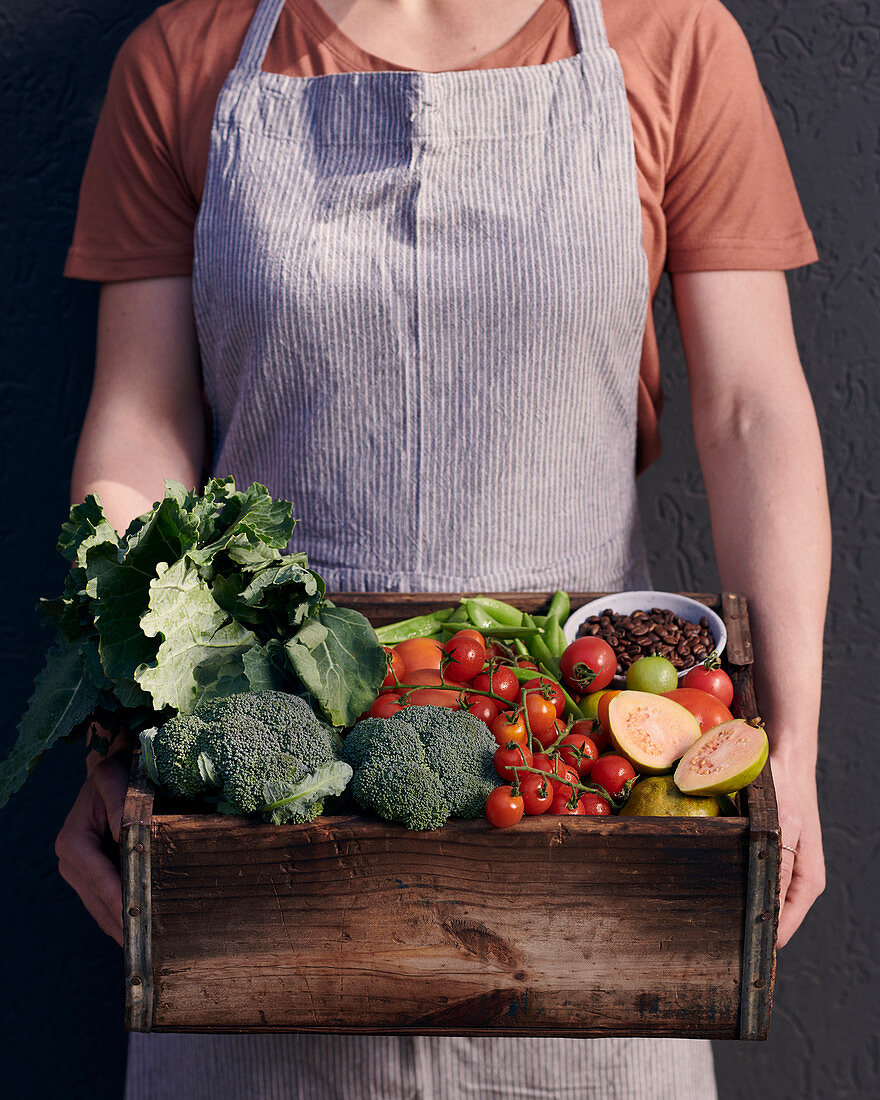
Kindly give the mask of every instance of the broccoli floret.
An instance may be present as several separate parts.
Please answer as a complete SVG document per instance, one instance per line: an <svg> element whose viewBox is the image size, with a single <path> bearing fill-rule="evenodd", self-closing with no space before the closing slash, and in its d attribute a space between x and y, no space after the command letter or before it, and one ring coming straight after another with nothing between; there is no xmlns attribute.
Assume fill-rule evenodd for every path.
<svg viewBox="0 0 880 1100"><path fill-rule="evenodd" d="M355 801L364 808L372 810L384 819L397 822L412 830L429 830L441 827L449 817L449 807L436 776L423 765L418 763L393 765L378 761L365 763L356 773L350 786Z"/></svg>
<svg viewBox="0 0 880 1100"><path fill-rule="evenodd" d="M156 731L146 731L151 735L150 742L158 780L167 793L175 797L186 799L197 798L208 790L208 784L199 771L197 763L198 752L196 745L205 728L202 719L191 714L174 717ZM145 755L148 750L144 744Z"/></svg>
<svg viewBox="0 0 880 1100"><path fill-rule="evenodd" d="M355 770L350 792L360 806L412 829L439 828L451 816L473 818L482 815L489 792L502 781L493 767L494 740L485 725L472 715L432 706L416 706L402 709L390 719L367 718L355 725L343 744L342 756Z"/></svg>
<svg viewBox="0 0 880 1100"><path fill-rule="evenodd" d="M494 767L493 759L497 744L485 723L467 711L455 711L444 707L418 706L403 709L391 718L392 723L404 720L417 732L425 748L427 766L439 776L450 808L449 816L470 819L480 817L484 812L487 797L501 781Z"/></svg>
<svg viewBox="0 0 880 1100"><path fill-rule="evenodd" d="M339 762L340 737L321 722L303 699L279 691L239 693L201 703L191 715L174 717L152 736L152 752L160 785L170 793L193 798L211 789L220 791L230 810L246 814L265 809L267 803L282 800L296 784L307 780L323 767ZM274 810L271 820L300 821L311 820L323 812L323 799L300 799ZM351 772L344 767L342 785Z"/></svg>

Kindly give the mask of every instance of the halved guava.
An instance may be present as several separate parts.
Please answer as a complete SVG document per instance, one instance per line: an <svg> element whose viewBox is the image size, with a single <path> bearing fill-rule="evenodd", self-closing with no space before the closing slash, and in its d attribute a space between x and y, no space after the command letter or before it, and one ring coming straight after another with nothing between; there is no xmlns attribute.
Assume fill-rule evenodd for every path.
<svg viewBox="0 0 880 1100"><path fill-rule="evenodd" d="M620 753L627 757L639 772L654 775L669 771L675 763L700 737L700 727L696 718L683 706L661 695L625 689L613 698L608 707L608 718L611 740Z"/></svg>
<svg viewBox="0 0 880 1100"><path fill-rule="evenodd" d="M671 775L661 775L644 778L635 784L626 803L619 812L621 816L706 817L718 816L721 812L718 800L713 797L702 797L683 794L677 787Z"/></svg>
<svg viewBox="0 0 880 1100"><path fill-rule="evenodd" d="M709 730L684 754L674 774L675 783L683 793L701 795L733 794L749 784L760 774L770 752L766 731L758 724L753 724L743 719L732 719Z"/></svg>

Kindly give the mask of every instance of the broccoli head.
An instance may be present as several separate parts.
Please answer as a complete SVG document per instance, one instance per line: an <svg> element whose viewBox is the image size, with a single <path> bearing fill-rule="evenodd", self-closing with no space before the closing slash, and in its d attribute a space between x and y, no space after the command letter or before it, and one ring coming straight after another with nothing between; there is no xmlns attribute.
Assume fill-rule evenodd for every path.
<svg viewBox="0 0 880 1100"><path fill-rule="evenodd" d="M358 805L413 830L439 828L450 817L478 818L484 811L485 801L492 789L502 782L492 765L496 743L484 723L469 713L433 706L406 707L389 719L367 718L355 725L343 744L342 755L355 771L350 791Z"/></svg>
<svg viewBox="0 0 880 1100"><path fill-rule="evenodd" d="M275 821L309 821L323 812L323 796L341 793L352 771L339 760L341 741L335 731L321 722L303 699L279 691L238 693L199 704L191 715L180 715L142 737L146 762L153 777L169 794L192 798L211 790L220 791L229 811L246 814L261 811Z"/></svg>

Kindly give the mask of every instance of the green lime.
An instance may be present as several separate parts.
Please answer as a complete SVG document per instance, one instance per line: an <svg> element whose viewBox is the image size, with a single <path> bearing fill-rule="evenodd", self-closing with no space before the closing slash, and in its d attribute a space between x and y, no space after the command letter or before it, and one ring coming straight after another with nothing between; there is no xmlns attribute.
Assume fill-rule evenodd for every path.
<svg viewBox="0 0 880 1100"><path fill-rule="evenodd" d="M665 657L658 655L652 655L636 659L626 673L626 689L661 694L672 690L678 686L678 674L673 664Z"/></svg>

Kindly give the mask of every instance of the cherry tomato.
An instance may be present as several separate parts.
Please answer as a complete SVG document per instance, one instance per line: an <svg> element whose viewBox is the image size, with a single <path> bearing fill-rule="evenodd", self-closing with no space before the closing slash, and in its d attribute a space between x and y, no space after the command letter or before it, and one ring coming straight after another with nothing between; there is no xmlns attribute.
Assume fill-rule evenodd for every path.
<svg viewBox="0 0 880 1100"><path fill-rule="evenodd" d="M395 713L404 708L398 701L398 697L390 692L382 692L373 703L367 712L369 717L382 718L389 718Z"/></svg>
<svg viewBox="0 0 880 1100"><path fill-rule="evenodd" d="M575 692L595 692L607 686L615 674L617 667L617 657L609 644L598 637L589 636L579 638L567 646L560 659L560 668L563 679Z"/></svg>
<svg viewBox="0 0 880 1100"><path fill-rule="evenodd" d="M519 684L516 676L510 668L503 666L497 666L489 671L481 672L473 681L472 685L475 689L483 691L491 691L502 698L512 702L518 700L520 691Z"/></svg>
<svg viewBox="0 0 880 1100"><path fill-rule="evenodd" d="M443 648L446 655L443 660L443 669L448 678L463 682L470 682L479 674L485 661L485 647L482 640L478 642L470 637L462 637L463 632L459 632L446 642Z"/></svg>
<svg viewBox="0 0 880 1100"><path fill-rule="evenodd" d="M621 693L617 690L604 692L598 703L598 712L599 728L591 735L600 754L610 746L610 727L608 723L608 709L611 699Z"/></svg>
<svg viewBox="0 0 880 1100"><path fill-rule="evenodd" d="M526 814L533 815L541 814L547 811L553 802L553 792L552 785L548 777L535 775L534 773L527 772L522 775L519 784L524 804L524 810Z"/></svg>
<svg viewBox="0 0 880 1100"><path fill-rule="evenodd" d="M700 725L701 732L705 732L717 725L731 721L733 717L731 713L727 708L717 697L702 690L692 687L682 687L664 693L666 697L671 699L683 706L696 717Z"/></svg>
<svg viewBox="0 0 880 1100"><path fill-rule="evenodd" d="M610 701L621 692L619 690L608 690L603 693L597 704L597 716L600 727L605 733L609 733L608 718L608 710Z"/></svg>
<svg viewBox="0 0 880 1100"><path fill-rule="evenodd" d="M528 726L534 736L554 731L557 717L556 709L552 701L546 698L538 691L531 690L523 693L528 721Z"/></svg>
<svg viewBox="0 0 880 1100"><path fill-rule="evenodd" d="M523 657L517 657L515 661L516 666L522 669L532 669L537 672L538 670L538 665L531 659Z"/></svg>
<svg viewBox="0 0 880 1100"><path fill-rule="evenodd" d="M419 670L428 668L439 670L444 651L439 643L431 639L422 637L410 639L397 643L393 648L401 657L404 667L404 672L401 678L404 682L409 682L411 674Z"/></svg>
<svg viewBox="0 0 880 1100"><path fill-rule="evenodd" d="M458 638L469 638L480 644L486 651L486 641L483 635L477 630L473 628L465 628L458 631L453 635L453 639Z"/></svg>
<svg viewBox="0 0 880 1100"><path fill-rule="evenodd" d="M698 689L714 696L727 708L731 706L734 694L733 684L728 674L720 668L711 668L704 664L690 669L682 679L681 687Z"/></svg>
<svg viewBox="0 0 880 1100"><path fill-rule="evenodd" d="M542 732L536 732L533 728L533 740L535 740L545 749L551 748L560 738L566 731L566 725L561 720L557 718L552 726L549 730Z"/></svg>
<svg viewBox="0 0 880 1100"><path fill-rule="evenodd" d="M632 764L622 756L610 754L601 757L593 764L590 777L592 783L602 787L612 798L616 798L623 790L627 782L633 779L636 774Z"/></svg>
<svg viewBox="0 0 880 1100"><path fill-rule="evenodd" d="M446 707L455 710L459 709L464 685L452 682L437 670L432 668L426 668L407 673L406 682L425 686L412 691L405 691L404 695L408 697L405 706L429 705Z"/></svg>
<svg viewBox="0 0 880 1100"><path fill-rule="evenodd" d="M493 721L490 727L492 734L499 745L504 746L509 741L516 741L524 745L528 745L528 733L521 713L511 716L501 713Z"/></svg>
<svg viewBox="0 0 880 1100"><path fill-rule="evenodd" d="M492 825L498 828L506 828L516 825L522 818L524 811L524 797L520 794L514 794L511 786L498 786L490 793L486 801L485 812L487 818Z"/></svg>
<svg viewBox="0 0 880 1100"><path fill-rule="evenodd" d="M535 768L545 772L551 776L557 775L557 769L564 766L563 762L557 757L551 757L543 753L534 753L532 766Z"/></svg>
<svg viewBox="0 0 880 1100"><path fill-rule="evenodd" d="M584 777L590 774L594 761L598 759L598 751L594 742L591 738L582 733L569 732L562 740L559 747L559 751L562 758L567 764L577 769L579 776Z"/></svg>
<svg viewBox="0 0 880 1100"><path fill-rule="evenodd" d="M536 677L522 684L522 692L534 689L540 689L553 702L558 718L563 715L565 707L565 700L561 690L553 681L546 677Z"/></svg>
<svg viewBox="0 0 880 1100"><path fill-rule="evenodd" d="M581 799L574 799L573 803L570 793L570 788L558 788L548 811L550 814L565 815L582 815L586 813L581 801Z"/></svg>
<svg viewBox="0 0 880 1100"><path fill-rule="evenodd" d="M563 763L562 768L555 773L557 777L552 780L554 788L554 793L566 792L569 797L573 797L577 788L579 777L577 769Z"/></svg>
<svg viewBox="0 0 880 1100"><path fill-rule="evenodd" d="M607 694L612 689L602 689L602 690L589 693L582 697L578 705L581 712L585 719L598 720L598 707L603 696Z"/></svg>
<svg viewBox="0 0 880 1100"><path fill-rule="evenodd" d="M402 656L393 649L387 646L383 646L388 667L388 671L381 687L393 686L397 682L401 680L404 672L404 662Z"/></svg>
<svg viewBox="0 0 880 1100"><path fill-rule="evenodd" d="M497 705L494 700L485 697L465 695L465 699L469 704L467 708L470 713L473 714L487 725L491 727L492 722L496 719L499 713Z"/></svg>
<svg viewBox="0 0 880 1100"><path fill-rule="evenodd" d="M611 815L611 808L608 802L599 795L590 793L585 793L579 798L579 803L583 808L583 813L590 816Z"/></svg>
<svg viewBox="0 0 880 1100"><path fill-rule="evenodd" d="M497 748L493 757L494 768L500 776L510 782L515 782L516 776L513 770L514 767L532 766L532 754L527 747L518 742L511 741L507 746Z"/></svg>

